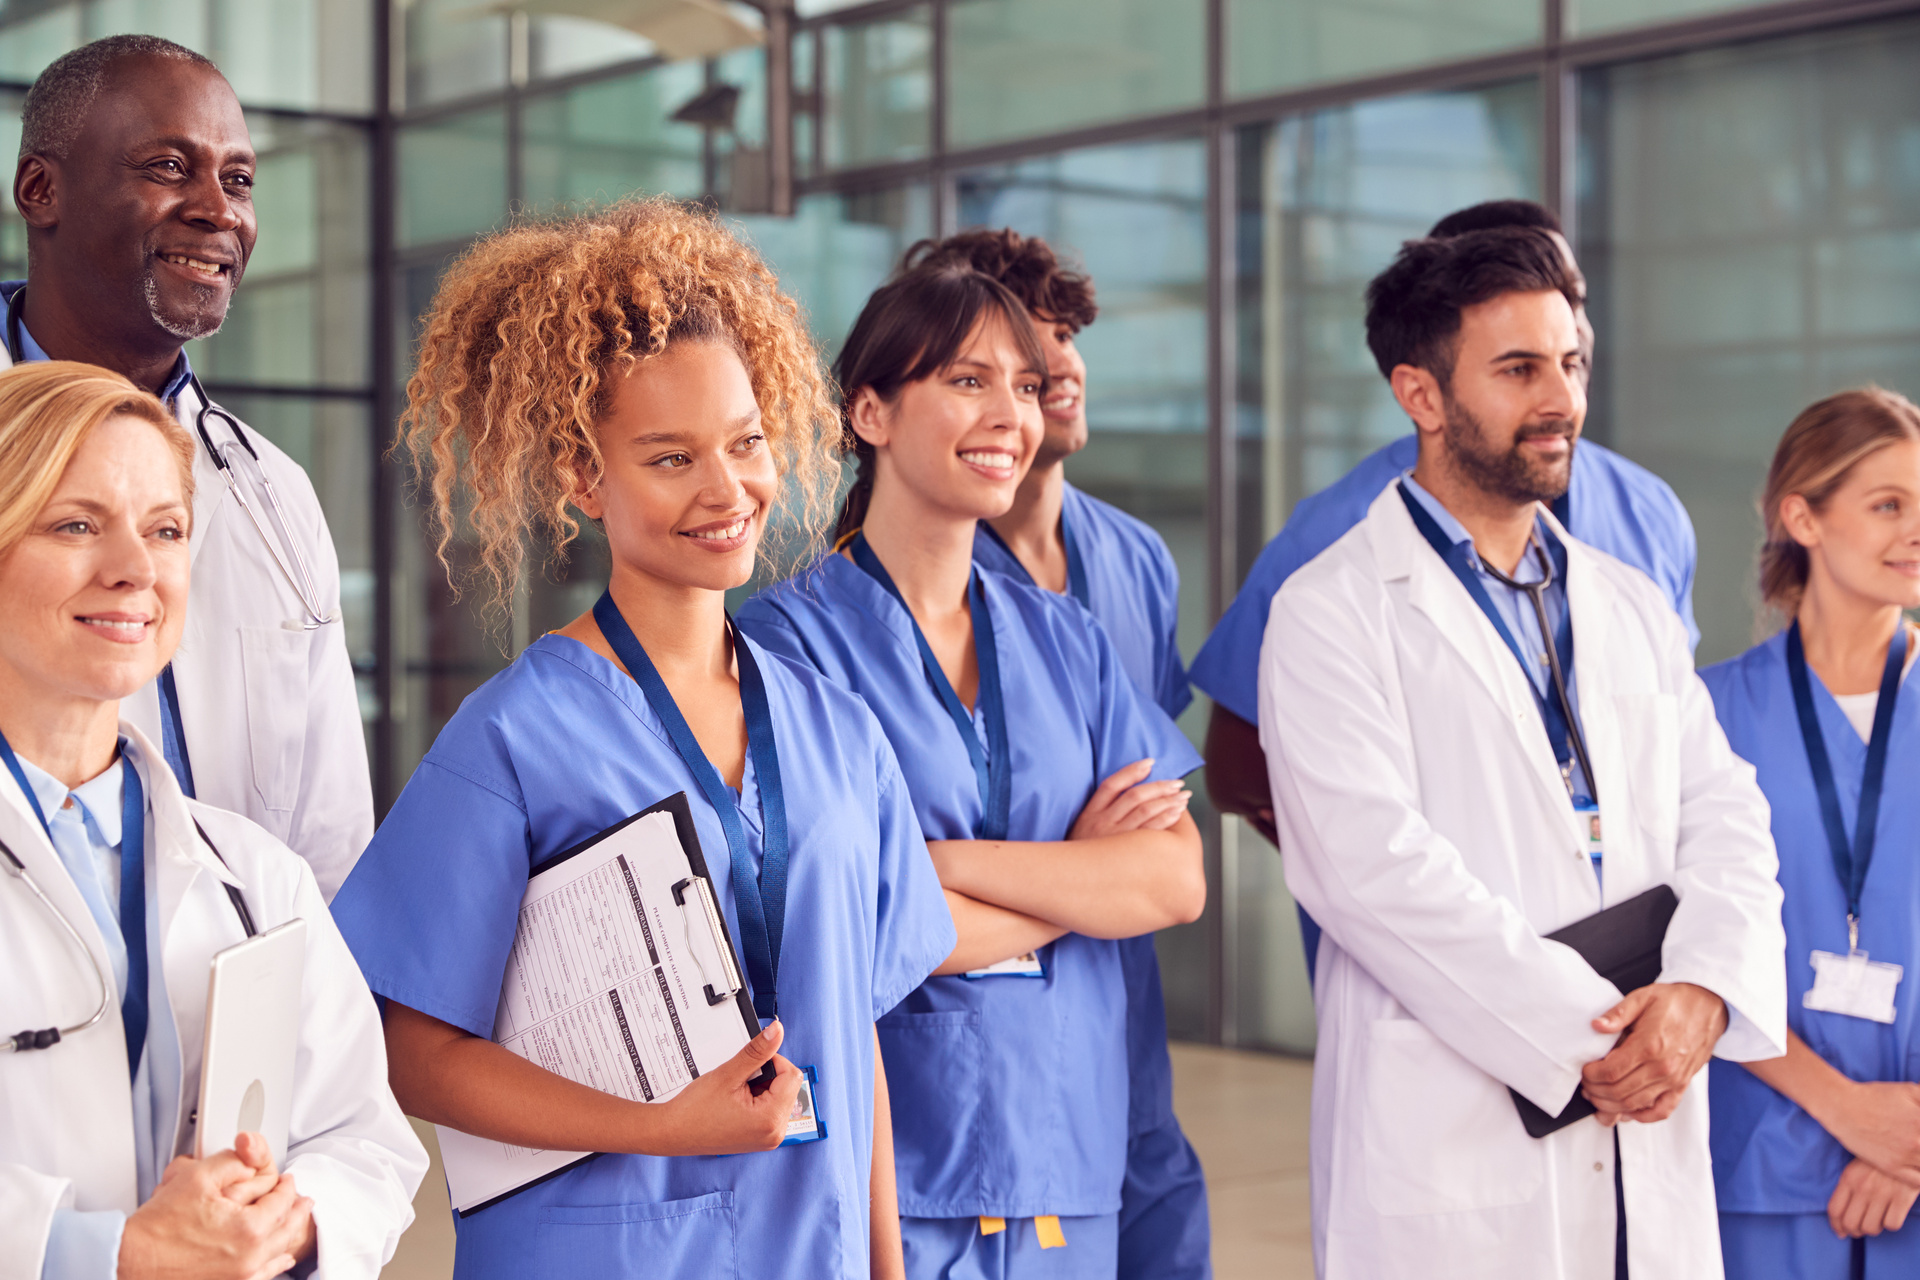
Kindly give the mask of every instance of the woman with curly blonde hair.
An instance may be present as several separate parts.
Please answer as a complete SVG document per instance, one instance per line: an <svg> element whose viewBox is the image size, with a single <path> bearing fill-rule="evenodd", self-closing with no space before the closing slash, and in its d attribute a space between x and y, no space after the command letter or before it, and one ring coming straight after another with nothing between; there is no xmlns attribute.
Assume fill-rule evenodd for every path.
<svg viewBox="0 0 1920 1280"><path fill-rule="evenodd" d="M479 541L481 583L499 606L530 550L562 551L585 517L605 530L613 570L596 607L533 644L465 702L434 743L333 906L372 989L384 997L393 1088L411 1114L486 1140L536 1150L604 1153L457 1220L456 1276L820 1277L900 1274L890 1122L873 1024L952 951L952 925L888 738L858 698L741 638L724 611L724 592L749 580L782 496L802 542L821 524L837 469L838 417L796 309L758 257L706 214L651 199L566 221L521 226L483 240L449 270L429 314L403 423L445 544L462 521ZM730 1062L687 1079L676 1057L580 1085L490 1040L529 873L677 793L685 794L763 1031ZM777 1149L802 1111L817 1117L812 1141Z"/></svg>

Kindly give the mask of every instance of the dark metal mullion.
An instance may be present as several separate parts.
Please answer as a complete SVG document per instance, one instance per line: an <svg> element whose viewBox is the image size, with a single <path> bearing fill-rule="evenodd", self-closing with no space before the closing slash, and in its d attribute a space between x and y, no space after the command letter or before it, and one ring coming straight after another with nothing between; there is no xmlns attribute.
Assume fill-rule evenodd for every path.
<svg viewBox="0 0 1920 1280"><path fill-rule="evenodd" d="M1559 54L1565 32L1565 0L1542 0L1545 56L1538 81L1541 104L1541 196L1544 203L1557 212L1569 244L1573 243L1575 211L1573 197L1574 155L1568 143L1575 120L1568 90L1574 75Z"/></svg>
<svg viewBox="0 0 1920 1280"><path fill-rule="evenodd" d="M372 454L375 666L374 680L378 710L373 733L373 785L376 817L383 817L397 796L397 727L393 706L398 651L395 634L398 548L399 463L388 458L398 414L396 345L395 234L397 195L394 79L400 72L394 24L401 19L394 0L375 0L375 103L370 182L372 226L370 321L372 392Z"/></svg>
<svg viewBox="0 0 1920 1280"><path fill-rule="evenodd" d="M947 163L950 31L948 0L931 0L929 144L932 159L931 190L933 233L937 239L952 234L958 229L958 201L952 166Z"/></svg>

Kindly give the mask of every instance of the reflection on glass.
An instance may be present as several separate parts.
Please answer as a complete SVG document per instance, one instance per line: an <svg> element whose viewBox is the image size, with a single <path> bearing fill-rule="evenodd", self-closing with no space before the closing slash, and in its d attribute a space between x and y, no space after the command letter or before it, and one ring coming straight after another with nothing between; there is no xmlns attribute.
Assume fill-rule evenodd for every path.
<svg viewBox="0 0 1920 1280"><path fill-rule="evenodd" d="M1229 93L1236 95L1256 94L1458 60L1512 49L1540 41L1543 7L1538 0L1373 0L1361 5L1348 0L1227 0L1225 45ZM1650 4L1671 4L1673 0L1644 0Z"/></svg>
<svg viewBox="0 0 1920 1280"><path fill-rule="evenodd" d="M1612 444L1668 479L1690 510L1700 543L1695 595L1703 664L1741 652L1754 638L1755 558L1761 533L1753 502L1778 439L1797 411L1825 394L1870 382L1920 396L1920 144L1920 24L1908 21L1614 67L1593 74L1584 85L1580 239L1599 342L1590 423Z"/></svg>
<svg viewBox="0 0 1920 1280"><path fill-rule="evenodd" d="M254 198L259 224L257 243L223 329L214 337L188 346L195 368L209 381L363 387L368 380L369 282L368 143L363 128L318 120L303 121L257 114L248 116L249 130L258 158Z"/></svg>
<svg viewBox="0 0 1920 1280"><path fill-rule="evenodd" d="M1082 149L963 173L957 179L961 226L1007 227L1044 238L1063 256L1082 265L1095 281L1100 317L1075 340L1087 364L1088 446L1066 463L1067 477L1076 485L1152 524L1171 548L1181 579L1179 646L1191 656L1208 626L1206 343L1206 186L1204 146L1197 138ZM1160 934L1169 1019L1179 1034L1204 1035L1207 1013L1206 924L1201 922ZM1182 726L1197 743L1205 728L1203 698L1182 719ZM1209 833L1217 829L1196 801L1196 818Z"/></svg>
<svg viewBox="0 0 1920 1280"><path fill-rule="evenodd" d="M949 145L964 146L1028 136L1199 105L1205 93L1205 0L960 0L948 9L950 70L947 129Z"/></svg>
<svg viewBox="0 0 1920 1280"><path fill-rule="evenodd" d="M416 0L404 6L405 103L410 108L502 89L508 84L508 17L502 12L468 0Z"/></svg>
<svg viewBox="0 0 1920 1280"><path fill-rule="evenodd" d="M0 18L0 77L29 83L55 58L90 41L111 35L133 33L157 35L206 55L222 69L243 103L256 107L362 113L371 111L373 7L362 0L69 0L47 4L11 4Z"/></svg>
<svg viewBox="0 0 1920 1280"><path fill-rule="evenodd" d="M403 247L465 237L491 228L505 215L508 201L506 119L503 109L493 108L403 127L398 131L396 174L399 191L396 241Z"/></svg>
<svg viewBox="0 0 1920 1280"><path fill-rule="evenodd" d="M641 72L527 100L522 117L522 201L531 210L544 211L560 205L591 201L606 202L634 192L697 196L705 188L701 128L669 121L672 112L702 89L702 69L697 62L659 65Z"/></svg>
<svg viewBox="0 0 1920 1280"><path fill-rule="evenodd" d="M916 158L926 154L931 140L929 131L931 26L927 7L918 6L879 20L827 27L824 33L822 102L824 163L831 168Z"/></svg>
<svg viewBox="0 0 1920 1280"><path fill-rule="evenodd" d="M1477 90L1408 95L1351 105L1242 129L1236 139L1238 272L1234 285L1239 344L1235 415L1238 526L1234 531L1235 569L1241 575L1299 498L1328 485L1374 448L1411 430L1365 347L1363 294L1367 282L1390 261L1398 246L1450 211L1490 198L1538 196L1538 82L1529 80ZM1313 1019L1295 913L1272 846L1237 821L1223 843L1223 883L1233 884L1234 927L1227 962L1238 1041L1303 1053L1313 1047Z"/></svg>

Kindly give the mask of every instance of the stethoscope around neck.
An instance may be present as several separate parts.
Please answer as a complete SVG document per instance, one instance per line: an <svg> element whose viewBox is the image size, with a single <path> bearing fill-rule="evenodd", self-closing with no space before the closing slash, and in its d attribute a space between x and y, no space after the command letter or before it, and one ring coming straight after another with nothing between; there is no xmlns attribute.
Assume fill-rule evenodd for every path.
<svg viewBox="0 0 1920 1280"><path fill-rule="evenodd" d="M237 418L211 400L196 374L189 372L188 383L199 403L194 426L209 456L221 474L231 494L253 524L276 567L302 606L301 630L312 631L338 620L339 615L326 609L298 539L292 536L285 510L272 483L260 463L260 455ZM275 533L241 486L227 452L233 445L216 446L209 425L209 418L225 424L235 443L253 460L254 477L265 495ZM24 284L9 298L6 309L5 338L7 353L15 365L25 362L21 315L26 291Z"/></svg>

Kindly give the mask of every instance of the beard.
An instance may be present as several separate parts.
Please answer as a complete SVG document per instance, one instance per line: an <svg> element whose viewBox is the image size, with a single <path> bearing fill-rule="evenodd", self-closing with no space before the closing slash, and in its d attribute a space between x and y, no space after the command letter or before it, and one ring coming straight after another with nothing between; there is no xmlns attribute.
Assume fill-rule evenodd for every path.
<svg viewBox="0 0 1920 1280"><path fill-rule="evenodd" d="M192 300L184 307L168 307L163 303L156 280L150 268L143 277L143 290L150 316L159 327L175 337L185 341L210 337L221 329L227 314L227 298L224 290L210 285L188 285Z"/></svg>
<svg viewBox="0 0 1920 1280"><path fill-rule="evenodd" d="M1446 417L1442 431L1452 458L1463 476L1482 491L1514 503L1552 502L1565 495L1570 483L1572 457L1578 443L1577 429L1570 420L1558 419L1523 425L1505 450L1489 439L1485 426L1471 411L1448 396L1445 400ZM1522 447L1526 442L1546 438L1567 438L1570 448L1562 459L1541 459Z"/></svg>

